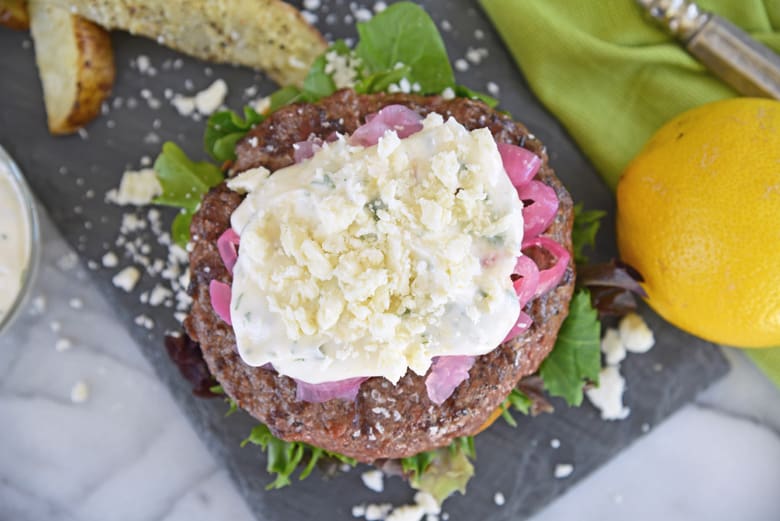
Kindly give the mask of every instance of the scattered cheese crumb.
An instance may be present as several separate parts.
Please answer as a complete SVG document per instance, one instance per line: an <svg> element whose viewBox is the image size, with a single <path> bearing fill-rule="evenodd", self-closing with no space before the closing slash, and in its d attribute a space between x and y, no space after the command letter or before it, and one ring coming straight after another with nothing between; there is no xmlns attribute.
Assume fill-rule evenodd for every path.
<svg viewBox="0 0 780 521"><path fill-rule="evenodd" d="M561 445L560 439L554 438L552 440L551 438L550 444L551 448L556 449L558 449Z"/></svg>
<svg viewBox="0 0 780 521"><path fill-rule="evenodd" d="M362 481L366 487L375 492L381 493L384 489L384 484L383 480L384 476L381 470L375 469L376 470L365 471L361 476Z"/></svg>
<svg viewBox="0 0 780 521"><path fill-rule="evenodd" d="M153 199L162 193L162 188L153 169L146 168L138 171L125 171L120 182L119 188L110 190L106 195L106 201L119 205L135 205L139 206L151 203Z"/></svg>
<svg viewBox="0 0 780 521"><path fill-rule="evenodd" d="M607 420L621 420L626 418L630 413L630 409L622 404L622 396L625 389L625 379L620 375L618 366L608 366L601 370L599 376L599 386L586 391L586 395L593 405L600 410L602 419Z"/></svg>
<svg viewBox="0 0 780 521"><path fill-rule="evenodd" d="M59 338L55 343L55 350L58 352L63 352L68 350L72 348L72 341L67 338Z"/></svg>
<svg viewBox="0 0 780 521"><path fill-rule="evenodd" d="M140 273L138 269L130 265L122 270L113 277L112 282L115 286L129 293L134 289L140 277Z"/></svg>
<svg viewBox="0 0 780 521"><path fill-rule="evenodd" d="M446 100L450 100L455 98L455 94L454 90L450 87L448 87L443 90L441 94L442 98Z"/></svg>
<svg viewBox="0 0 780 521"><path fill-rule="evenodd" d="M57 333L61 331L61 323L58 321L51 321L49 325L52 332Z"/></svg>
<svg viewBox="0 0 780 521"><path fill-rule="evenodd" d="M114 252L110 251L103 255L102 259L102 263L104 267L111 268L118 266L118 258Z"/></svg>
<svg viewBox="0 0 780 521"><path fill-rule="evenodd" d="M498 506L503 506L505 503L505 499L504 495L500 492L496 492L494 496L494 503Z"/></svg>
<svg viewBox="0 0 780 521"><path fill-rule="evenodd" d="M154 322L151 318L147 316L142 314L135 317L134 321L136 325L144 328L150 330L154 328Z"/></svg>
<svg viewBox="0 0 780 521"><path fill-rule="evenodd" d="M265 178L269 177L270 171L263 167L256 167L242 172L227 181L227 185L229 189L238 193L245 193L254 191Z"/></svg>
<svg viewBox="0 0 780 521"><path fill-rule="evenodd" d="M83 302L81 299L77 298L73 298L69 300L69 306L73 309L79 310L83 308Z"/></svg>
<svg viewBox="0 0 780 521"><path fill-rule="evenodd" d="M39 315L45 312L47 302L45 296L39 295L34 298L31 303L30 312L31 315Z"/></svg>
<svg viewBox="0 0 780 521"><path fill-rule="evenodd" d="M83 403L89 398L89 388L87 384L84 380L80 380L75 383L71 389L70 396L71 402L78 404Z"/></svg>
<svg viewBox="0 0 780 521"><path fill-rule="evenodd" d="M221 79L217 79L206 89L196 94L195 99L195 105L199 113L206 115L210 115L222 105L227 94L227 85L225 81Z"/></svg>
<svg viewBox="0 0 780 521"><path fill-rule="evenodd" d="M170 290L158 284L153 289L149 295L148 302L152 306L159 306L173 295Z"/></svg>
<svg viewBox="0 0 780 521"><path fill-rule="evenodd" d="M225 81L221 79L216 79L210 86L190 97L177 94L173 96L171 103L181 116L190 116L196 111L202 115L210 115L220 107L223 103L228 91L227 85ZM187 80L184 87L188 90L192 90L191 80Z"/></svg>
<svg viewBox="0 0 780 521"><path fill-rule="evenodd" d="M574 470L574 466L571 464L556 464L554 471L554 477L557 479L564 479L568 477L572 474Z"/></svg>
<svg viewBox="0 0 780 521"><path fill-rule="evenodd" d="M655 343L653 333L641 316L635 313L630 313L621 320L619 326L619 331L621 340L628 351L636 353L644 353L651 349Z"/></svg>
<svg viewBox="0 0 780 521"><path fill-rule="evenodd" d="M495 82L489 81L486 86L489 94L495 97L499 95L500 93L500 88Z"/></svg>
<svg viewBox="0 0 780 521"><path fill-rule="evenodd" d="M613 328L608 328L604 336L601 341L601 350L605 355L606 363L609 365L616 365L624 359L626 355L626 350L619 333L617 329Z"/></svg>
<svg viewBox="0 0 780 521"><path fill-rule="evenodd" d="M464 59L457 59L454 64L457 71L464 72L468 70L469 66L468 62Z"/></svg>

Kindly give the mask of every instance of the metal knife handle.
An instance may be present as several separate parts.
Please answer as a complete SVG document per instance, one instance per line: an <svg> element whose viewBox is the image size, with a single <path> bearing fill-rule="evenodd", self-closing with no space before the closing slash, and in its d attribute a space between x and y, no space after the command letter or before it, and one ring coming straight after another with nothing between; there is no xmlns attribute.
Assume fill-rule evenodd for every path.
<svg viewBox="0 0 780 521"><path fill-rule="evenodd" d="M686 45L689 52L693 55L725 82L743 95L774 98L780 100L780 57L769 49L756 41L739 28L728 21L716 15L711 15L703 27L690 38Z"/></svg>
<svg viewBox="0 0 780 521"><path fill-rule="evenodd" d="M752 37L736 26L721 17L702 10L696 3L690 0L636 0L640 5L660 24L685 44L687 50L717 76L743 95L765 97L780 99L780 56L756 41Z"/></svg>

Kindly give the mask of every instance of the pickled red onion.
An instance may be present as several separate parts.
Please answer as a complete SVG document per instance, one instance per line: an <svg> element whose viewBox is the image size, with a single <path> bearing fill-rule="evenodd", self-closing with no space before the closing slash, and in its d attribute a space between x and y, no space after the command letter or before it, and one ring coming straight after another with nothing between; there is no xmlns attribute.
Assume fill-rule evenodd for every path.
<svg viewBox="0 0 780 521"><path fill-rule="evenodd" d="M555 190L540 181L533 180L517 188L519 198L523 201L532 201L530 205L523 207L524 231L524 237L531 238L535 237L547 229L553 220L558 209L559 202Z"/></svg>
<svg viewBox="0 0 780 521"><path fill-rule="evenodd" d="M473 365L476 359L472 356L452 355L454 356L442 356L434 358L432 363L430 372L425 381L429 399L435 404L440 405L447 400L458 386L469 377L468 372Z"/></svg>
<svg viewBox="0 0 780 521"><path fill-rule="evenodd" d="M542 248L546 250L556 258L554 265L550 268L539 271L539 284L536 290L535 296L543 295L554 287L559 283L563 276L569 263L571 256L568 250L553 240L547 237L535 237L523 242L523 248L536 247Z"/></svg>
<svg viewBox="0 0 780 521"><path fill-rule="evenodd" d="M303 141L293 144L294 158L294 163L299 163L311 157L321 148L323 142L321 138L314 137Z"/></svg>
<svg viewBox="0 0 780 521"><path fill-rule="evenodd" d="M539 282L540 275L539 270L535 262L529 257L522 255L517 259L513 274L521 276L513 282L518 299L521 308L525 306L535 295Z"/></svg>
<svg viewBox="0 0 780 521"><path fill-rule="evenodd" d="M307 383L296 379L296 400L315 403L320 403L335 399L339 399L347 401L354 401L361 385L368 377L356 377L338 381L315 384Z"/></svg>
<svg viewBox="0 0 780 521"><path fill-rule="evenodd" d="M422 116L403 105L388 105L382 109L375 115L369 115L366 119L366 123L356 129L350 139L350 144L362 146L374 146L387 130L395 130L399 138L403 138L422 130Z"/></svg>
<svg viewBox="0 0 780 521"><path fill-rule="evenodd" d="M504 143L498 143L498 150L501 156L504 167L514 187L519 187L525 184L535 176L541 166L541 159L530 151L515 145Z"/></svg>
<svg viewBox="0 0 780 521"><path fill-rule="evenodd" d="M219 317L229 325L232 325L230 313L230 305L232 294L230 285L216 280L212 280L209 285L210 302L214 310Z"/></svg>
<svg viewBox="0 0 780 521"><path fill-rule="evenodd" d="M223 262L231 276L238 256L238 248L240 241L238 234L231 228L229 228L217 239L217 245L218 251Z"/></svg>
<svg viewBox="0 0 780 521"><path fill-rule="evenodd" d="M502 343L512 340L529 329L533 321L531 317L527 313L520 311L519 315L517 320L506 336Z"/></svg>

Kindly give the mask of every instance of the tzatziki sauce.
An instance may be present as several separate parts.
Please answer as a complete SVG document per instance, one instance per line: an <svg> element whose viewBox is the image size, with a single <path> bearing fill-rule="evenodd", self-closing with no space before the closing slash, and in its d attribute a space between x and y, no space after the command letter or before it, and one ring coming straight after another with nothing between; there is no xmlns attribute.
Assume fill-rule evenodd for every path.
<svg viewBox="0 0 780 521"><path fill-rule="evenodd" d="M6 165L0 160L0 325L4 322L7 316L11 311L22 289L31 253L31 225L23 193Z"/></svg>

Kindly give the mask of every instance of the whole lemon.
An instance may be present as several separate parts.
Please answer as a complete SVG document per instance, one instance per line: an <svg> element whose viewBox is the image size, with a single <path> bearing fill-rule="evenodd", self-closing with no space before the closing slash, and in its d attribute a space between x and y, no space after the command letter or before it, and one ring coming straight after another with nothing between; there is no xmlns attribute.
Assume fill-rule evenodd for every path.
<svg viewBox="0 0 780 521"><path fill-rule="evenodd" d="M644 276L649 305L667 320L685 331L714 342L742 347L766 347L780 345L780 101L739 98L705 105L684 113L665 124L651 139L622 175L617 188L617 233L620 256Z"/></svg>

